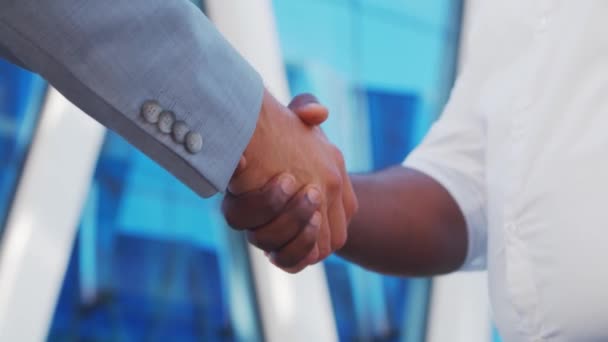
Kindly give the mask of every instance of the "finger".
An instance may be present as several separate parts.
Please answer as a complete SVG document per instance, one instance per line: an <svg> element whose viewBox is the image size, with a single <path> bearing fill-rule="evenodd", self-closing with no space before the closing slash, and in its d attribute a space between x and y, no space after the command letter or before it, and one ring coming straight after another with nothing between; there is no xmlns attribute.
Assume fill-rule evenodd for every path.
<svg viewBox="0 0 608 342"><path fill-rule="evenodd" d="M327 258L330 254L343 247L346 241L347 235L347 226L346 219L342 202L341 197L339 201L334 202L328 214L328 217L331 223L331 252L325 255L320 255L320 260Z"/></svg>
<svg viewBox="0 0 608 342"><path fill-rule="evenodd" d="M320 105L320 101L313 94L307 93L303 93L294 97L291 101L288 106L289 109L294 110L298 108L304 107L311 104L316 105Z"/></svg>
<svg viewBox="0 0 608 342"><path fill-rule="evenodd" d="M324 107L319 108L310 108L302 109L294 111L294 112L303 122L309 126L318 126L325 122L328 118L329 114L328 110Z"/></svg>
<svg viewBox="0 0 608 342"><path fill-rule="evenodd" d="M349 176L345 168L342 168L343 186L342 192L343 200L343 204L347 227L350 222L353 216L358 210L358 201Z"/></svg>
<svg viewBox="0 0 608 342"><path fill-rule="evenodd" d="M331 251L332 253L338 250L343 247L346 242L347 232L346 216L344 213L344 207L341 200L335 203L332 212L328 215L333 224L331 228ZM326 255L323 259L327 258L330 255Z"/></svg>
<svg viewBox="0 0 608 342"><path fill-rule="evenodd" d="M228 224L235 229L248 229L263 225L271 221L280 214L285 206L296 192L296 182L294 177L288 174L283 174L274 178L260 189L246 193L237 196L227 193L222 204L222 210Z"/></svg>
<svg viewBox="0 0 608 342"><path fill-rule="evenodd" d="M316 212L305 227L296 238L278 251L270 254L273 261L276 265L282 268L287 269L293 268L301 264L306 261L308 256L314 248L316 244L322 220L321 214Z"/></svg>
<svg viewBox="0 0 608 342"><path fill-rule="evenodd" d="M315 243L315 245L313 248L313 249L306 258L304 262L307 264L305 265L312 265L318 261L320 254L318 244L319 243Z"/></svg>
<svg viewBox="0 0 608 342"><path fill-rule="evenodd" d="M273 221L265 225L247 231L247 237L250 243L259 248L265 251L276 251L280 249L296 238L309 224L314 214L318 211L321 201L321 194L314 186L301 190L289 203L281 214Z"/></svg>
<svg viewBox="0 0 608 342"><path fill-rule="evenodd" d="M304 122L308 125L315 126L319 125L327 120L329 113L328 109L324 106L320 104L314 96L310 94L303 94L294 98L288 107Z"/></svg>
<svg viewBox="0 0 608 342"><path fill-rule="evenodd" d="M307 267L314 264L318 260L319 252L318 246L316 243L315 245L306 258L299 262L296 266L292 267L284 268L286 267L280 268L284 271L288 273L295 274L299 273ZM272 260L271 261L275 266L280 267Z"/></svg>
<svg viewBox="0 0 608 342"><path fill-rule="evenodd" d="M236 169L232 177L234 178L241 174L245 169L247 164L247 160L245 156L241 156L241 157L238 164Z"/></svg>
<svg viewBox="0 0 608 342"><path fill-rule="evenodd" d="M323 106L319 105L308 105L310 106L300 108L293 110L296 115L306 124L310 126L316 126L320 125L328 119L329 113L327 108Z"/></svg>
<svg viewBox="0 0 608 342"><path fill-rule="evenodd" d="M322 214L323 219L321 224L321 228L319 232L318 240L317 242L319 250L319 258L315 262L315 263L324 258L323 256L328 256L331 252L331 226L332 222L328 217L327 205L325 204L322 210L323 216Z"/></svg>

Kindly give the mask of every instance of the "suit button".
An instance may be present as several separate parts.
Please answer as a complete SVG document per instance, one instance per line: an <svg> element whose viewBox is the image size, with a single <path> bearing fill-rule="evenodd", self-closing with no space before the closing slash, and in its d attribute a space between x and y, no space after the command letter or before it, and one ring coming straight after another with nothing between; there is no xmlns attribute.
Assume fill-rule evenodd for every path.
<svg viewBox="0 0 608 342"><path fill-rule="evenodd" d="M153 124L158 122L160 114L161 114L162 110L161 106L156 101L150 100L151 101L147 101L142 105L141 110L141 114L144 119L149 123Z"/></svg>
<svg viewBox="0 0 608 342"><path fill-rule="evenodd" d="M192 154L195 154L201 151L203 142L202 140L202 136L198 133L194 132L190 132L186 134L185 142L185 146L188 151Z"/></svg>
<svg viewBox="0 0 608 342"><path fill-rule="evenodd" d="M175 116L173 112L169 111L164 111L159 115L158 126L159 130L163 133L168 134L172 132L172 128L175 121Z"/></svg>
<svg viewBox="0 0 608 342"><path fill-rule="evenodd" d="M172 128L172 135L173 139L176 143L183 144L186 139L186 135L190 132L189 128L186 123L182 121L178 121L176 122L175 122Z"/></svg>

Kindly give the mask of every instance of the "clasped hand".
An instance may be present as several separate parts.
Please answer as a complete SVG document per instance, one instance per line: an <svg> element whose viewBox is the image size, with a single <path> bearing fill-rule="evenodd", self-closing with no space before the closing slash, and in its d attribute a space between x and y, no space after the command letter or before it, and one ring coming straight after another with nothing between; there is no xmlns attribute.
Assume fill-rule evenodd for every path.
<svg viewBox="0 0 608 342"><path fill-rule="evenodd" d="M358 206L354 192L346 171L342 154L327 138L318 125L327 119L328 111L310 95L302 95L295 98L286 109L273 96L266 92L255 132L232 179L222 209L229 225L235 229L246 231L249 242L266 252L272 263L288 272L295 273L324 259L345 244L347 237L347 227Z"/></svg>

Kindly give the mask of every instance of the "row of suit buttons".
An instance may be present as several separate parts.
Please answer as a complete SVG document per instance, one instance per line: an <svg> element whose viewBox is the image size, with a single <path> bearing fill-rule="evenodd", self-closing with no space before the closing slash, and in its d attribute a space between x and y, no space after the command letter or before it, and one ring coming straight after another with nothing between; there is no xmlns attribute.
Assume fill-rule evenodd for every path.
<svg viewBox="0 0 608 342"><path fill-rule="evenodd" d="M175 114L171 111L165 110L155 101L151 100L144 103L141 108L141 114L145 121L151 124L156 124L160 132L164 134L170 134L176 143L183 144L188 152L192 154L195 154L201 151L203 143L202 137L199 133L191 131L187 124L185 122L177 120Z"/></svg>

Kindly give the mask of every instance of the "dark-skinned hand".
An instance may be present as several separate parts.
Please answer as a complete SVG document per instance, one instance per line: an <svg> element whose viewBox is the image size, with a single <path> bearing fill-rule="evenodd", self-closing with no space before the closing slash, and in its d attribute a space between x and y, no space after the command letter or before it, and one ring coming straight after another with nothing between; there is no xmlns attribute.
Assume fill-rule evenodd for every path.
<svg viewBox="0 0 608 342"><path fill-rule="evenodd" d="M229 194L224 198L223 211L229 223L233 228L246 231L249 242L266 252L273 264L287 272L295 273L326 258L330 253L319 251L319 232L322 224L321 207L321 199L315 185L306 185L298 189L294 177L290 174L279 174L260 189L237 195ZM318 126L328 118L328 109L321 105L313 95L304 94L294 98L288 107L306 124L321 133ZM354 199L344 205L346 225L357 209L357 204L351 184L347 181L343 187L344 197ZM247 165L247 159L243 157L236 172L237 176ZM348 181L345 170L341 176ZM335 252L335 248L329 252Z"/></svg>

